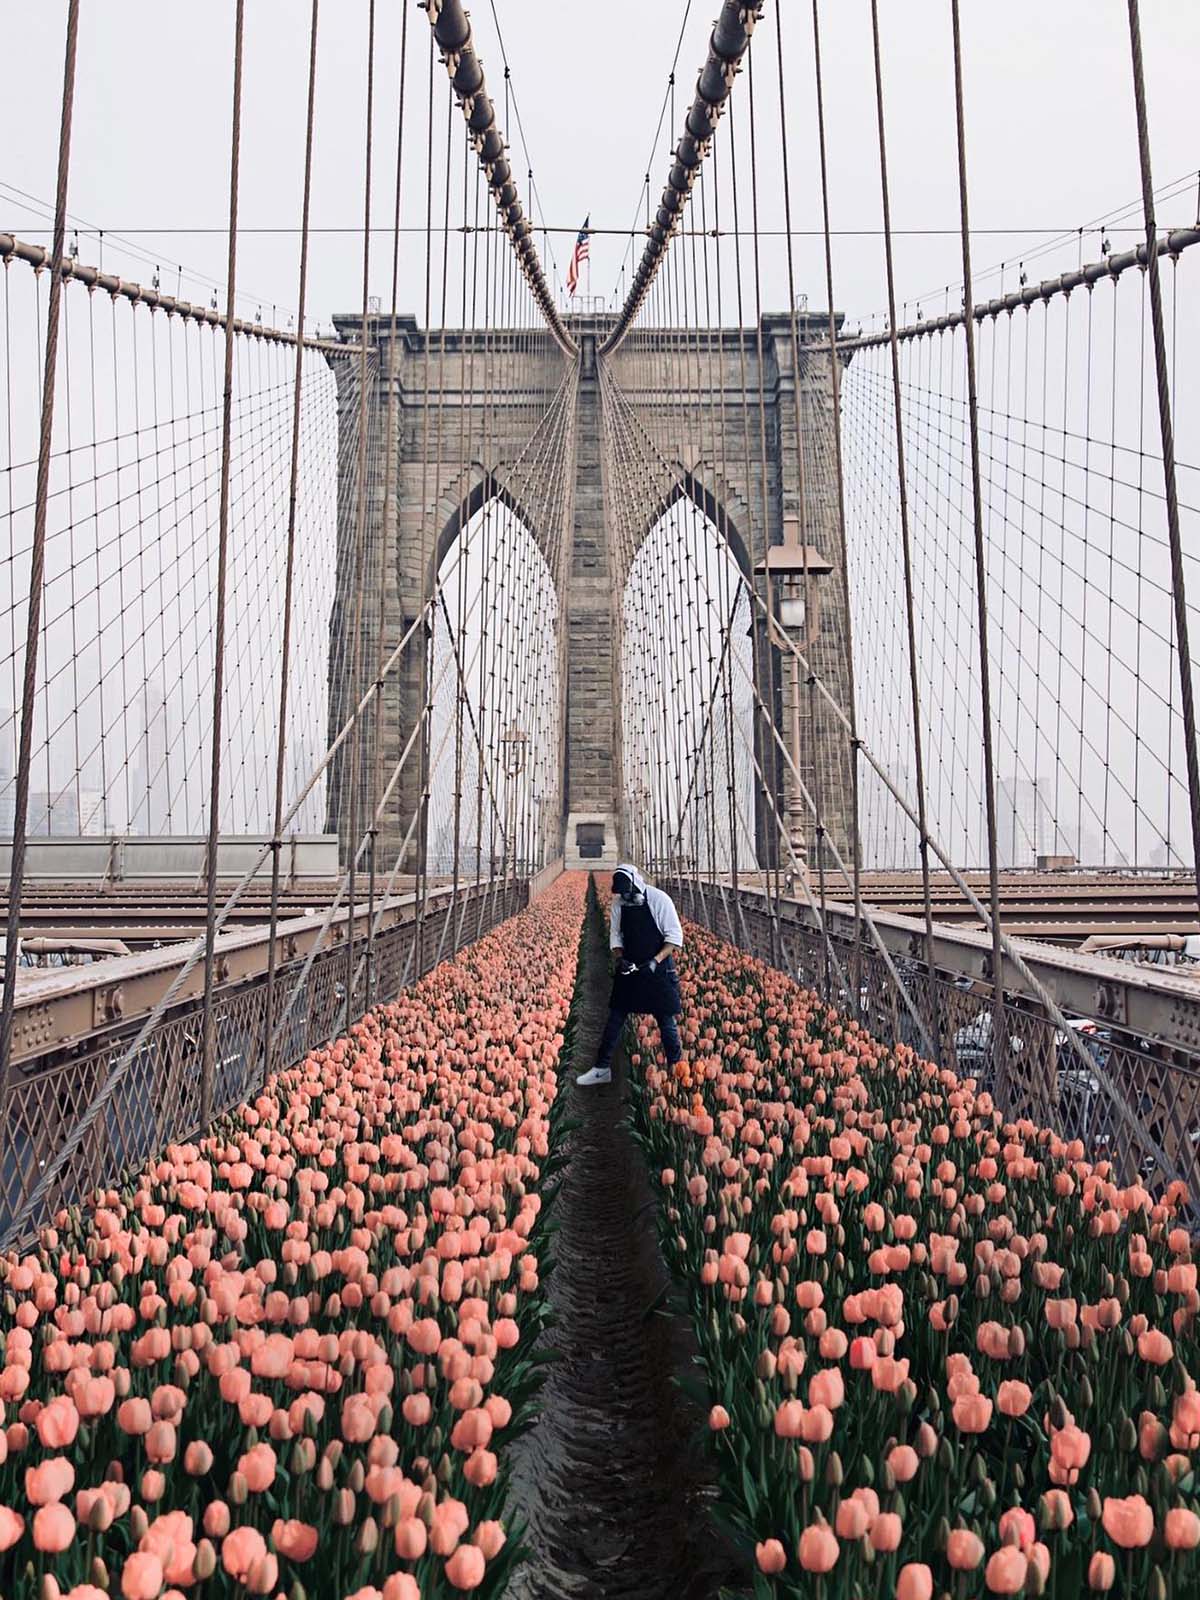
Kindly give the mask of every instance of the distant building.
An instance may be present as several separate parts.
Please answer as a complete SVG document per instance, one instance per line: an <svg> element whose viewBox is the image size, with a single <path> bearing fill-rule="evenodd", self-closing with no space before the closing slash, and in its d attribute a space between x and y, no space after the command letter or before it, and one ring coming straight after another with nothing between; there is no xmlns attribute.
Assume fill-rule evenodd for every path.
<svg viewBox="0 0 1200 1600"><path fill-rule="evenodd" d="M1045 787L1036 776L1027 780L1014 775L997 780L997 845L999 866L1003 869L1036 868L1039 855L1051 853L1055 842L1055 831L1051 815L1045 800Z"/></svg>
<svg viewBox="0 0 1200 1600"><path fill-rule="evenodd" d="M73 786L59 791L29 791L26 834L30 837L79 837L79 811L76 792Z"/></svg>
<svg viewBox="0 0 1200 1600"><path fill-rule="evenodd" d="M79 832L82 837L105 836L108 831L103 791L88 789L79 789L78 796Z"/></svg>
<svg viewBox="0 0 1200 1600"><path fill-rule="evenodd" d="M139 698L142 712L142 728L132 769L129 832L151 836L167 835L172 831L170 780L171 743L171 726L169 700L161 684L150 680Z"/></svg>

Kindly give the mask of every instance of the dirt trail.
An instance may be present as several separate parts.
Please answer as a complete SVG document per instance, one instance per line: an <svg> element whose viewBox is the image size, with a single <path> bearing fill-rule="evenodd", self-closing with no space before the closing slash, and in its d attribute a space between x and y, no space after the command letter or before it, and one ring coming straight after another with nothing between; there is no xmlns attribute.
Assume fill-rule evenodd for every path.
<svg viewBox="0 0 1200 1600"><path fill-rule="evenodd" d="M702 1439L704 1419L670 1379L687 1364L687 1331L678 1320L651 1310L668 1282L655 1235L654 1198L643 1158L627 1127L628 1062L619 1054L612 1087L579 1090L572 1078L593 1060L606 1014L609 986L607 950L602 928L593 915L582 946L583 985L571 1077L561 1091L571 1096L568 1159L553 1211L557 1222L549 1294L558 1320L548 1338L560 1357L550 1368L539 1422L523 1443L513 1488L528 1520L531 1556L509 1585L513 1600L713 1600L731 1577L707 1517Z"/></svg>

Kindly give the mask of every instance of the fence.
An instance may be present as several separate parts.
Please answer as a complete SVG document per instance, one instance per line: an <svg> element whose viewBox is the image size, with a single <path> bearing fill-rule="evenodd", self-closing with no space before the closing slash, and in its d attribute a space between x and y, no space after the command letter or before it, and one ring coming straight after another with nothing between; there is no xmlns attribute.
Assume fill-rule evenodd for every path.
<svg viewBox="0 0 1200 1600"><path fill-rule="evenodd" d="M36 1057L16 1067L10 1085L0 1157L0 1244L16 1243L59 1212L137 1168L166 1143L192 1138L199 1132L202 998L196 995L167 1011L133 1056L124 1061L142 1020L137 1017L51 1060ZM376 938L373 992L378 1003L394 998L403 987L527 904L530 885L515 879L507 883L432 890L420 916L415 896L401 903L395 921ZM260 1089L266 1073L266 970L218 990L214 1011L216 1050L213 1107L218 1118ZM340 1024L344 1009L345 949L339 941L319 951L276 1045L274 1066L285 1069L328 1040ZM277 992L287 995L304 962L299 953L276 969Z"/></svg>
<svg viewBox="0 0 1200 1600"><path fill-rule="evenodd" d="M1200 983L1180 969L1152 969L1021 940L1012 943L1067 1017L1073 1041L1007 964L1001 976L1004 1026L996 1028L991 938L984 932L937 928L932 971L924 958L925 924L911 918L873 911L874 939L860 938L852 906L827 906L824 934L811 908L796 900L775 901L763 891L694 878L672 882L681 912L826 998L884 1042L901 1041L992 1094L1006 1118L1028 1117L1081 1144L1089 1159L1112 1161L1118 1182L1142 1181L1153 1193L1180 1178L1195 1197L1200 1188Z"/></svg>

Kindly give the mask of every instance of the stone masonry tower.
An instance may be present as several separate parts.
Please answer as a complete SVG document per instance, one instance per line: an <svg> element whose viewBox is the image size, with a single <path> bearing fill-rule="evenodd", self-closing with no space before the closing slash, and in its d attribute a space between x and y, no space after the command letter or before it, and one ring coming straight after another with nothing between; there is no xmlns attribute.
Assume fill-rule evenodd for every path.
<svg viewBox="0 0 1200 1600"><path fill-rule="evenodd" d="M621 590L627 575L614 551L602 443L599 352L613 319L601 315L568 319L580 354L573 378L575 401L570 486L513 478L533 427L563 380L563 357L548 333L454 330L428 337L409 316L398 320L393 342L388 317L371 318L366 332L378 356L370 368L366 556L359 561L354 540L359 403L357 363L339 362L339 556L330 650L330 735L343 725L355 690L348 674L356 620L363 676L420 614L443 556L472 514L494 493L516 503L542 550L564 552L556 577L565 641L562 841L567 865L609 865L620 855L623 812L620 687ZM765 596L760 568L767 548L783 544L802 520L804 541L826 561L817 629L806 641L809 658L843 711L851 705L852 677L845 597L846 570L833 477L827 323L823 314L770 313L758 327L655 331L662 347L687 346L675 370L689 377L655 392L637 388L617 355L611 372L642 419L657 458L673 463L680 485L722 532L747 581ZM798 764L807 789L820 794L828 840L848 862L856 832L845 730L829 707L804 695ZM426 694L422 651L410 651L384 694L383 764L389 771L417 723ZM755 826L760 866L781 860L778 822L786 803L785 763L777 739L756 718L755 759L774 790L774 807L760 801ZM785 742L797 682L757 616L763 697ZM397 789L380 835L381 860L393 862L419 802L416 766ZM330 773L327 827L348 841L349 749ZM343 338L359 340L361 318L337 318ZM478 441L474 459L462 463L463 437ZM359 795L372 792L362 750ZM405 871L416 865L417 834L405 852ZM379 636L381 574L383 637Z"/></svg>

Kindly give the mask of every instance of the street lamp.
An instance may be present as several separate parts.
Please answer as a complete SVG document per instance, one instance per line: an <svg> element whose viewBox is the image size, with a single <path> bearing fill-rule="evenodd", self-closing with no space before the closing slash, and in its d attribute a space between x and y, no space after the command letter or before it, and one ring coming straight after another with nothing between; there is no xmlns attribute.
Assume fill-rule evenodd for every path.
<svg viewBox="0 0 1200 1600"><path fill-rule="evenodd" d="M516 781L525 770L529 743L529 734L514 723L509 725L501 739L507 803L506 814L507 847L512 859L514 875L519 871L516 843L518 785Z"/></svg>
<svg viewBox="0 0 1200 1600"><path fill-rule="evenodd" d="M800 518L784 515L782 543L769 548L765 561L757 563L754 572L767 577L771 643L784 654L784 720L788 733L790 765L785 774L785 809L790 852L802 870L807 864L807 848L804 827L804 802L798 777L801 751L800 726L801 669L796 649L809 657L820 634L821 580L834 571L832 564L812 545L802 544Z"/></svg>

